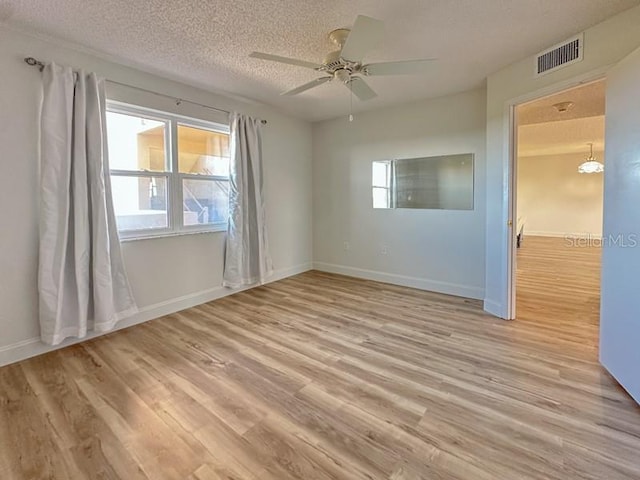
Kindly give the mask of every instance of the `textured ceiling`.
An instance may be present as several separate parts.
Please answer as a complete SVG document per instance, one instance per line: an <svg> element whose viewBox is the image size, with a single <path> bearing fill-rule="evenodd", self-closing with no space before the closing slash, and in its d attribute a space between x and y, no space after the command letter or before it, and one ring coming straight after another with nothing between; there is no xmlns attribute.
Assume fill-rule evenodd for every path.
<svg viewBox="0 0 640 480"><path fill-rule="evenodd" d="M597 81L533 101L519 106L517 110L518 136L518 157L581 153L587 155L589 151L588 143L592 143L595 151L600 152L604 151L605 125L605 81ZM572 102L573 106L566 112L559 112L552 105L562 102Z"/></svg>
<svg viewBox="0 0 640 480"><path fill-rule="evenodd" d="M251 51L256 50L318 62L333 48L326 36L330 30L351 25L358 13L385 21L384 43L365 58L368 62L437 57L431 74L370 78L369 83L380 96L368 102L354 102L354 112L439 96L481 86L488 74L562 40L621 11L640 4L640 0L264 0L205 1L197 0L170 1L166 0L0 0L0 21L79 44L139 66L218 92L223 91L268 104L302 118L317 120L348 114L350 93L342 86L332 82L295 97L280 97L280 92L315 79L317 72L294 66L280 65L247 57Z"/></svg>
<svg viewBox="0 0 640 480"><path fill-rule="evenodd" d="M596 116L601 116L605 114L605 81L597 81L553 95L519 106L517 110L518 125L524 125L538 123L557 121ZM572 104L566 112L559 112L553 105L570 101Z"/></svg>
<svg viewBox="0 0 640 480"><path fill-rule="evenodd" d="M570 153L581 153L587 156L589 149L588 143L594 143L594 151L600 152L604 150L605 116L600 116L526 125L519 127L518 132L518 156L522 157L565 154Z"/></svg>

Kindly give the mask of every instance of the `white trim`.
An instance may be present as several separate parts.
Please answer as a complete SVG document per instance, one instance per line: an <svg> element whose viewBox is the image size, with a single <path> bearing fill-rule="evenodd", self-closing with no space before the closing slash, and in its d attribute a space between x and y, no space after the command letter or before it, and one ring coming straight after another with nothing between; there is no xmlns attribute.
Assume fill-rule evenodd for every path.
<svg viewBox="0 0 640 480"><path fill-rule="evenodd" d="M132 242L133 241L154 239L161 238L175 237L179 236L192 235L216 233L227 233L227 225L212 224L216 226L220 225L219 227L203 230L199 229L191 231L186 230L177 232L173 231L167 231L166 233L162 233L145 235L139 235L130 237L122 236L122 232L119 232L119 239L120 243Z"/></svg>
<svg viewBox="0 0 640 480"><path fill-rule="evenodd" d="M191 127L224 134L230 135L230 125L217 122L178 114L148 107L138 104L129 103L111 99L107 99L106 103L108 111L125 115L136 115L167 124L173 121L178 125L182 126Z"/></svg>
<svg viewBox="0 0 640 480"><path fill-rule="evenodd" d="M507 227L508 235L506 247L509 251L506 261L507 263L507 285L515 285L516 279L516 251L517 245L515 240L518 233L517 228L517 165L518 149L517 134L518 131L516 105L508 105L508 112L509 117L508 134L509 159L515 159L509 165L508 169L510 173L507 189ZM498 315L504 319L514 319L516 315L516 295L515 288L512 288L506 300L506 315Z"/></svg>
<svg viewBox="0 0 640 480"><path fill-rule="evenodd" d="M448 294L467 298L482 299L484 295L484 289L480 287L450 283L431 279L414 277L353 267L322 262L313 262L314 269L322 271L371 280L414 288L422 290Z"/></svg>
<svg viewBox="0 0 640 480"><path fill-rule="evenodd" d="M179 168L178 128L182 126L230 136L230 125L185 116L134 104L107 99L107 113L138 117L164 123L165 171L156 171L117 169L110 169L110 176L115 177L129 178L133 177L150 178L165 178L167 210L166 208L167 225L163 227L140 229L118 230L119 238L123 240L138 239L142 238L146 239L191 233L227 231L227 222L190 225L185 225L183 216L184 208L184 180L195 180L215 182L229 182L229 176L182 173Z"/></svg>
<svg viewBox="0 0 640 480"><path fill-rule="evenodd" d="M499 300L485 298L485 305L506 305L505 309L499 308L503 313L500 317L506 319L514 319L516 315L516 285L515 270L516 236L512 234L512 228L507 223L517 217L516 205L517 193L517 176L516 172L517 164L516 151L517 147L514 129L516 117L512 113L514 108L520 105L545 98L563 91L606 79L606 74L612 65L608 64L582 74L556 82L539 89L518 96L505 101L502 120L503 124L503 151L506 162L502 165L505 169L504 174L508 185L506 195L506 209L503 213L504 226L502 230L502 241L506 241L506 249L501 254L504 269L501 274L502 289ZM525 241L528 233L525 229Z"/></svg>
<svg viewBox="0 0 640 480"><path fill-rule="evenodd" d="M310 262L306 262L308 263L301 264L291 267L283 269L274 270L273 274L270 277L265 283L269 283L281 280L285 278L303 273L309 271L313 269L313 264Z"/></svg>
<svg viewBox="0 0 640 480"><path fill-rule="evenodd" d="M138 313L133 316L123 320L116 325L114 329L108 332L92 332L83 338L70 338L55 346L45 344L41 342L39 337L23 340L10 345L0 347L0 367L75 344L142 323L189 308L209 302L255 287L251 286L239 288L229 288L218 286L212 288L168 300L151 305L139 308ZM275 271L266 283L273 282L308 271L312 269L312 263L305 263L299 265Z"/></svg>
<svg viewBox="0 0 640 480"><path fill-rule="evenodd" d="M575 239L594 239L598 240L602 239L602 235L594 233L586 232L580 232L566 233L560 232L538 231L529 231L525 230L524 238L525 242L527 237L535 236L542 237L564 238Z"/></svg>
<svg viewBox="0 0 640 480"><path fill-rule="evenodd" d="M534 231L526 231L525 229L523 240L526 240L527 237L537 236L538 237L546 237L561 238L570 235L565 233L556 232Z"/></svg>

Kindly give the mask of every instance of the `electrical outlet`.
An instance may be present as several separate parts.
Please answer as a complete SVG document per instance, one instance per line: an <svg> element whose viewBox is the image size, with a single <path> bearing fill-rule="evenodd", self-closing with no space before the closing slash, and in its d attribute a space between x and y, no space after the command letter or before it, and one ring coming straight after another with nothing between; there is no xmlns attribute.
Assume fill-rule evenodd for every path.
<svg viewBox="0 0 640 480"><path fill-rule="evenodd" d="M387 247L384 244L381 248L380 253L383 255L387 255L388 253Z"/></svg>
<svg viewBox="0 0 640 480"><path fill-rule="evenodd" d="M343 247L345 251L349 251L350 250L350 246L349 242L345 241L343 244Z"/></svg>

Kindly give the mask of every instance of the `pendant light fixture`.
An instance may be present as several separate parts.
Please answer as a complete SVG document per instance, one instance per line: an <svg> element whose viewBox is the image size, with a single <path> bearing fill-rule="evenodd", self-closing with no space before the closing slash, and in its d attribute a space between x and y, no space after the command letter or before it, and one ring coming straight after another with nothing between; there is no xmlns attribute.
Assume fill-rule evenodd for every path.
<svg viewBox="0 0 640 480"><path fill-rule="evenodd" d="M590 149L590 155L586 158L584 162L579 165L578 170L579 173L602 173L604 170L604 165L596 160L593 155L593 143L589 143Z"/></svg>

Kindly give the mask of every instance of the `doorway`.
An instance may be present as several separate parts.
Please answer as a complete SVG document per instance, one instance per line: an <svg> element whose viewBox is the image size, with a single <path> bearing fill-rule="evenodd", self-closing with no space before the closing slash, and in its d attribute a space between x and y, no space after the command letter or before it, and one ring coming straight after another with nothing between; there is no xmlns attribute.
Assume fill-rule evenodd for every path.
<svg viewBox="0 0 640 480"><path fill-rule="evenodd" d="M596 348L598 339L600 294L600 276L603 212L603 191L605 100L605 81L599 80L518 105L515 109L516 149L514 172L513 258L515 262L513 281L515 319L527 322L547 322L550 332L564 324L573 326L584 335L584 342Z"/></svg>

